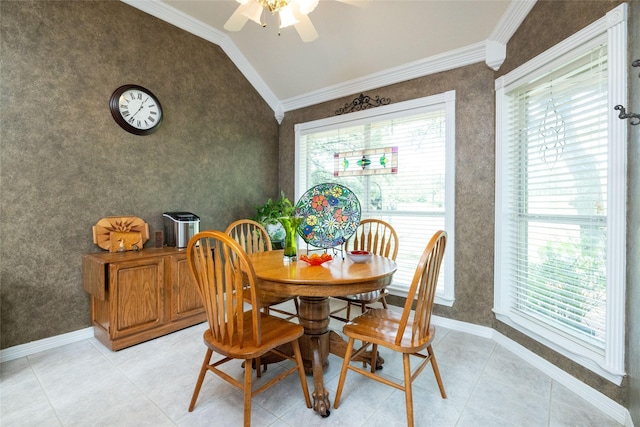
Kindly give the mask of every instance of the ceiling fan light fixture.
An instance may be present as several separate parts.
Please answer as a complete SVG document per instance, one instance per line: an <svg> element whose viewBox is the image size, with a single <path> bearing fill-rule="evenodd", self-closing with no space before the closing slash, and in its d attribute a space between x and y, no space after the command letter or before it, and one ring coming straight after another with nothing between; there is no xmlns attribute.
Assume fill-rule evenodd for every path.
<svg viewBox="0 0 640 427"><path fill-rule="evenodd" d="M266 8L273 14L279 11L283 8L287 6L290 0L254 0L258 3L263 7Z"/></svg>
<svg viewBox="0 0 640 427"><path fill-rule="evenodd" d="M262 26L263 25L262 18L261 20L263 8L260 4L256 2L252 2L248 7L248 8L243 14L251 20Z"/></svg>
<svg viewBox="0 0 640 427"><path fill-rule="evenodd" d="M280 9L279 13L280 21L280 28L283 28L297 24L299 21L295 17L292 10L287 6Z"/></svg>
<svg viewBox="0 0 640 427"><path fill-rule="evenodd" d="M248 20L251 20L263 27L267 26L263 16L265 9L270 11L272 15L279 14L280 24L279 28L294 26L301 38L303 42L310 42L318 38L318 34L307 15L315 9L320 0L236 0L240 5L226 22L224 28L229 31L240 31Z"/></svg>

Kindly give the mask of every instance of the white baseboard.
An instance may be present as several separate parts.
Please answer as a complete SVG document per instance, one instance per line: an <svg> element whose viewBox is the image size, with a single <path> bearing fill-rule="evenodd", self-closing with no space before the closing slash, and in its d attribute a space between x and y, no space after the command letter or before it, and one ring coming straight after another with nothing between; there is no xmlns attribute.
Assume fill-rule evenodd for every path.
<svg viewBox="0 0 640 427"><path fill-rule="evenodd" d="M94 331L93 327L89 327L83 329L31 342L0 350L0 363L16 359L40 352L83 340L94 337Z"/></svg>
<svg viewBox="0 0 640 427"><path fill-rule="evenodd" d="M491 328L466 322L456 320L438 316L432 314L432 321L434 325L449 329L455 330L459 332L467 333L485 338L492 339L494 338L494 330Z"/></svg>
<svg viewBox="0 0 640 427"><path fill-rule="evenodd" d="M565 387L583 398L609 416L626 427L634 427L629 411L623 406L562 370L546 360L514 341L491 328L441 317L433 315L432 320L434 325L491 339L506 349L510 351Z"/></svg>

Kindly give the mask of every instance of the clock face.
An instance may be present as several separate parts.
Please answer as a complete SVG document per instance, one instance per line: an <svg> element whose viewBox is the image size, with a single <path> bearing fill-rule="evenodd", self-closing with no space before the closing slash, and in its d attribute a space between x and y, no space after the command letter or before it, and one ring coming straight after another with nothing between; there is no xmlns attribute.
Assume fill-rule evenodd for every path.
<svg viewBox="0 0 640 427"><path fill-rule="evenodd" d="M154 132L158 129L163 117L162 108L157 98L148 90L140 86L134 85L126 85L117 89L112 95L110 103L110 107L112 115L117 123L127 131L139 135L146 135Z"/></svg>

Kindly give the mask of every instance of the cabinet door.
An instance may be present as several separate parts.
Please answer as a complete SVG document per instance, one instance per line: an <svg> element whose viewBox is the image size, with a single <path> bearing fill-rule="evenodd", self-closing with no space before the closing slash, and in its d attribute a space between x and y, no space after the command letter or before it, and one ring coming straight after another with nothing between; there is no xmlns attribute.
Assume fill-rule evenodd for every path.
<svg viewBox="0 0 640 427"><path fill-rule="evenodd" d="M111 303L110 302L112 320L110 334L113 339L141 332L155 328L164 323L163 287L164 265L163 258L156 258L109 264L109 283Z"/></svg>
<svg viewBox="0 0 640 427"><path fill-rule="evenodd" d="M171 295L170 299L171 303L170 314L172 321L199 314L204 312L204 307L199 293L196 286L193 282L189 269L185 252L185 254L176 255L172 257L172 278Z"/></svg>

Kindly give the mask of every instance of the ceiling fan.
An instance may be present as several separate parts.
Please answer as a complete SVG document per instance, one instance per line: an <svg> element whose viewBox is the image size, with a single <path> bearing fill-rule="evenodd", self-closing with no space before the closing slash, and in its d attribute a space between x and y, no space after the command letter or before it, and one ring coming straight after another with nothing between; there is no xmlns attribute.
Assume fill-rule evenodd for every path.
<svg viewBox="0 0 640 427"><path fill-rule="evenodd" d="M236 0L240 5L226 22L224 28L229 31L240 31L249 19L264 27L267 25L264 18L264 14L268 11L274 16L278 12L280 23L279 28L284 28L293 25L303 42L310 42L318 39L318 34L316 30L308 16L318 5L319 0ZM351 5L362 6L367 3L367 0L336 0Z"/></svg>
<svg viewBox="0 0 640 427"><path fill-rule="evenodd" d="M301 38L305 42L310 42L318 38L318 33L307 15L314 10L320 0L236 0L241 4L226 22L224 28L229 31L240 31L249 19L264 27L267 26L263 16L267 10L273 15L277 12L280 19L280 29L293 25Z"/></svg>

